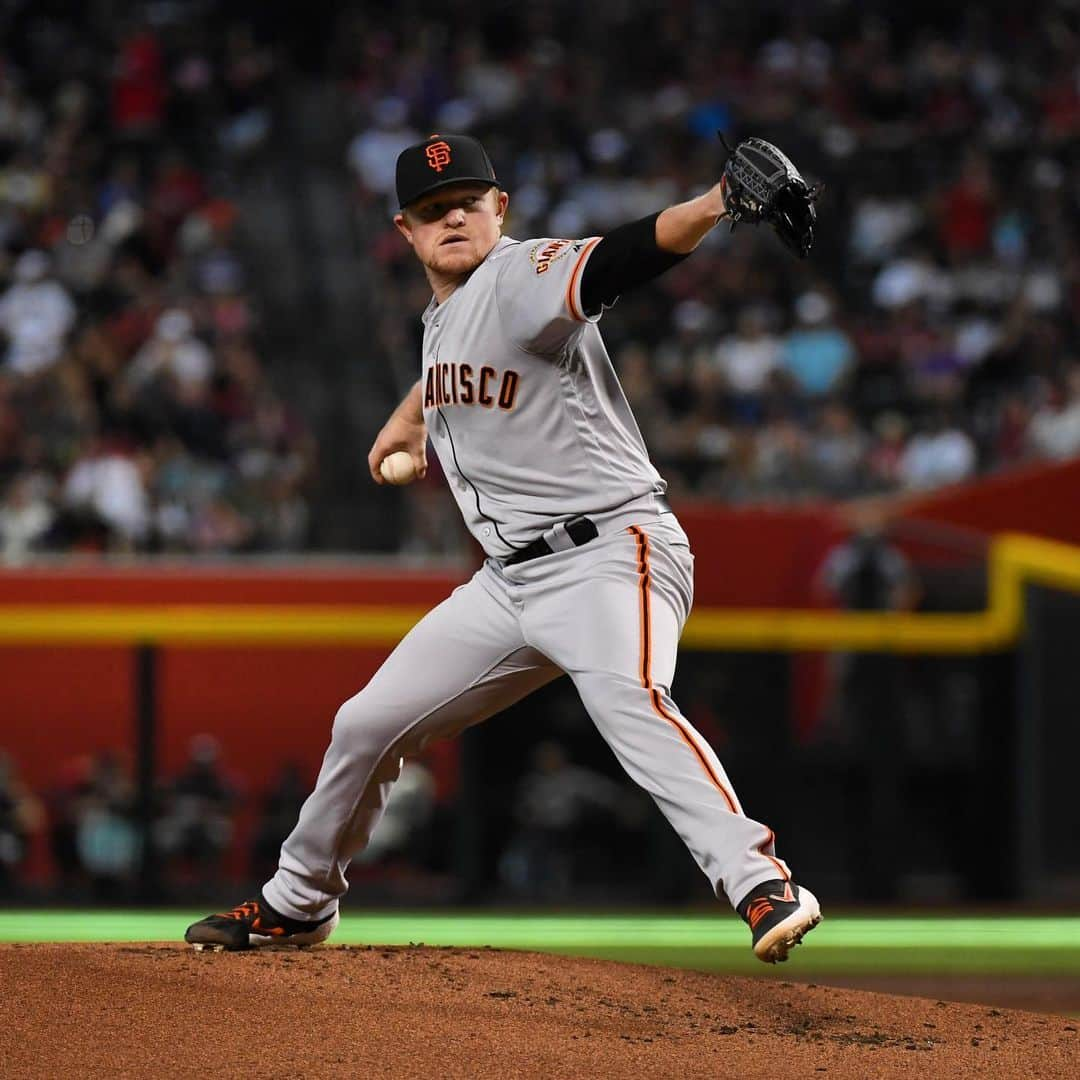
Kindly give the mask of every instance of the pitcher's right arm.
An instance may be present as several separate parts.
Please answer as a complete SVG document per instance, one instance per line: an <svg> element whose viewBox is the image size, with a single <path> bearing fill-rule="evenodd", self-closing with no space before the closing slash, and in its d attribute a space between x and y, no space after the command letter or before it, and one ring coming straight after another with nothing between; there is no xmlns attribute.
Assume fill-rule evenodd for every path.
<svg viewBox="0 0 1080 1080"><path fill-rule="evenodd" d="M419 379L391 415L378 434L368 456L369 471L374 481L379 484L386 483L380 472L380 465L384 458L395 451L406 451L413 460L419 477L425 476L427 471L426 445L427 431L422 409L422 387Z"/></svg>

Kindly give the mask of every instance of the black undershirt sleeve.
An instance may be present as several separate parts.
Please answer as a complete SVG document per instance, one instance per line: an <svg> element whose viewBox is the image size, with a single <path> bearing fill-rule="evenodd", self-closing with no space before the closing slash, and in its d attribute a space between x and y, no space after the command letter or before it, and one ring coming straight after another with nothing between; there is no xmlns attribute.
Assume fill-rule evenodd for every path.
<svg viewBox="0 0 1080 1080"><path fill-rule="evenodd" d="M655 234L658 212L645 218L617 227L603 237L590 254L583 271L580 292L582 308L586 314L595 315L604 307L613 304L620 295L652 280L682 261L687 255L668 252L658 247Z"/></svg>

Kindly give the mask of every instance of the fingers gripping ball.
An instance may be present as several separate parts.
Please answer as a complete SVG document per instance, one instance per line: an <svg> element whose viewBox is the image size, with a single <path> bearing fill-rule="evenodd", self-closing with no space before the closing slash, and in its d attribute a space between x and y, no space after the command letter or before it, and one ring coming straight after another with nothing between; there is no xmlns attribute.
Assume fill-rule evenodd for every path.
<svg viewBox="0 0 1080 1080"><path fill-rule="evenodd" d="M416 477L417 473L415 464L410 454L404 451L396 451L386 456L380 464L380 473L385 481L394 485L403 485L411 483Z"/></svg>

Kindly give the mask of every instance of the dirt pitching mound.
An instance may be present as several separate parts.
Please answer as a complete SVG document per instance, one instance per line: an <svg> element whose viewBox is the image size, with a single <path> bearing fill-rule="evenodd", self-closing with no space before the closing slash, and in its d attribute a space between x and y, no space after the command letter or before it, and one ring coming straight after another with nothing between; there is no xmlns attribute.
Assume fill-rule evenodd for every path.
<svg viewBox="0 0 1080 1080"><path fill-rule="evenodd" d="M514 952L418 947L337 947L240 953L197 953L181 945L48 945L0 945L0 1075L7 1077L106 1076L294 1077L298 1076L505 1077L775 1077L1009 1076L1075 1077L1080 1044L1076 1023L1067 1018L861 991Z"/></svg>

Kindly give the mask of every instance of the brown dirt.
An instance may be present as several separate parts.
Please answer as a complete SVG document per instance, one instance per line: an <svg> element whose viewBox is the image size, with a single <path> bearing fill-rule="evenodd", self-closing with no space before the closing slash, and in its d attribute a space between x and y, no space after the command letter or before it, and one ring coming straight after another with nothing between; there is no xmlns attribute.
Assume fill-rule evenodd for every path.
<svg viewBox="0 0 1080 1080"><path fill-rule="evenodd" d="M345 947L201 955L179 945L0 945L0 1074L4 1077L108 1076L113 1077L235 1077L358 1076L499 1078L526 1077L775 1077L1074 1077L1080 1052L1079 1023L1066 1017L767 979L757 980L527 953L418 947Z"/></svg>
<svg viewBox="0 0 1080 1080"><path fill-rule="evenodd" d="M869 990L882 993L899 994L995 1006L999 1007L1080 1017L1080 976L911 975L849 976L830 975L819 980L829 986Z"/></svg>

